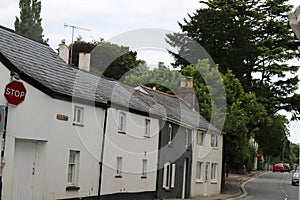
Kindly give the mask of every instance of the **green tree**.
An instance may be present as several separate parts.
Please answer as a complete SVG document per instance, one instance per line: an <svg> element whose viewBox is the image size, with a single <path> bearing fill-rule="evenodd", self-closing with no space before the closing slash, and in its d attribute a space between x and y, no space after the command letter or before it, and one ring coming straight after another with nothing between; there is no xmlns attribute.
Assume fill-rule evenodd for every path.
<svg viewBox="0 0 300 200"><path fill-rule="evenodd" d="M268 112L273 114L282 109L294 112L295 116L299 114L300 107L296 101L297 97L294 93L297 88L298 78L296 74L299 66L291 66L286 63L297 55L296 49L298 45L293 38L295 37L288 24L287 12L291 10L291 6L287 4L287 0L256 0L252 1L240 0L210 0L206 2L200 1L207 7L198 9L193 15L189 15L189 19L184 19L184 23L179 23L181 30L189 37L195 40L205 48L219 66L221 72L225 74L229 68L238 79L246 92L254 92L258 99L258 101L263 103ZM189 64L187 60L180 57L180 55L191 55L190 49L193 45L188 42L179 34L173 34L168 36L168 42L173 46L178 48L179 53L172 53L176 59L174 64L183 68Z"/></svg>
<svg viewBox="0 0 300 200"><path fill-rule="evenodd" d="M180 81L183 77L179 71L173 70L168 67L163 63L159 61L158 66L158 67L151 70L147 67L146 63L142 63L137 67L130 71L129 71L128 75L124 77L124 83L129 85L133 87L136 87L141 85L145 85L149 87L155 87L157 90L165 92L171 94L175 94L179 85Z"/></svg>
<svg viewBox="0 0 300 200"><path fill-rule="evenodd" d="M264 124L256 134L255 138L263 152L266 159L268 163L277 159L277 161L281 161L285 160L284 156L284 152L287 147L288 147L287 143L287 139L289 132L287 129L288 120L283 116L278 114L274 115L270 115L266 118L265 119Z"/></svg>
<svg viewBox="0 0 300 200"><path fill-rule="evenodd" d="M41 2L38 0L20 0L19 2L20 14L20 18L16 17L14 24L15 30L17 32L27 37L40 42L46 43L48 41L43 39L44 36L43 33L42 23L41 25L42 18L40 17L41 9Z"/></svg>
<svg viewBox="0 0 300 200"><path fill-rule="evenodd" d="M100 41L86 42L79 37L74 43L70 45L73 49L72 58L72 64L76 67L78 67L79 61L79 52L91 53L91 66L92 72L98 75L101 74L105 77L117 80L123 79L121 78L126 75L127 72L136 67L144 61L137 59L137 53L129 50L129 47L120 46L116 44L113 44L102 39Z"/></svg>

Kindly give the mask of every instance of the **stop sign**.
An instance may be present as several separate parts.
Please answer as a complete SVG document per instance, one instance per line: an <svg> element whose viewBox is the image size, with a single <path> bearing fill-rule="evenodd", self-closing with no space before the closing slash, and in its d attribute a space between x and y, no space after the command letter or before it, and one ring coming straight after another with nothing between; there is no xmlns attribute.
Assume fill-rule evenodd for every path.
<svg viewBox="0 0 300 200"><path fill-rule="evenodd" d="M8 103L13 105L17 105L24 101L26 93L26 90L22 82L16 81L12 81L6 85L4 95L7 100Z"/></svg>

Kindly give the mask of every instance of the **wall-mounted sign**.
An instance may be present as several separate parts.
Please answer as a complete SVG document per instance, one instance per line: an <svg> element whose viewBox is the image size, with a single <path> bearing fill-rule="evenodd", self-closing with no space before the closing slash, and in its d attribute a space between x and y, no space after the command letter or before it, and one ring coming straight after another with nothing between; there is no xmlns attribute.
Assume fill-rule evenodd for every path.
<svg viewBox="0 0 300 200"><path fill-rule="evenodd" d="M7 84L5 88L5 92L4 95L7 100L8 103L14 105L18 105L23 101L24 101L26 94L26 90L22 82L16 81L11 81L11 82Z"/></svg>
<svg viewBox="0 0 300 200"><path fill-rule="evenodd" d="M56 118L59 120L66 121L68 121L68 116L60 114L57 114Z"/></svg>
<svg viewBox="0 0 300 200"><path fill-rule="evenodd" d="M0 133L4 131L5 116L5 107L4 106L0 106Z"/></svg>

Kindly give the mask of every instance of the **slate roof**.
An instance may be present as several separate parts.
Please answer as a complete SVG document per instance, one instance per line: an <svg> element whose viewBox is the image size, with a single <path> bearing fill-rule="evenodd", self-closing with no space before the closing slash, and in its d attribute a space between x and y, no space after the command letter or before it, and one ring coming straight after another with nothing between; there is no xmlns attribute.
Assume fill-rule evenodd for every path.
<svg viewBox="0 0 300 200"><path fill-rule="evenodd" d="M171 95L158 91L157 91L145 86L141 86L142 89L146 91L149 95L151 95L157 103L163 105L165 109L166 115L171 122L172 120L197 128L201 130L208 130L212 132L219 133L221 133L221 131L208 122L206 119L196 112L191 109L183 100L179 98L175 95Z"/></svg>
<svg viewBox="0 0 300 200"><path fill-rule="evenodd" d="M89 103L104 107L112 106L121 108L133 112L145 115L165 118L194 127L205 130L209 129L215 132L221 132L212 126L201 116L190 108L180 99L173 95L168 95L143 86L142 88L146 90L148 94L142 92L134 89L117 81L109 80L96 76L88 72L71 67L66 64L53 49L46 45L27 38L7 28L0 26L0 61L13 72L17 72L21 79L25 81L53 98L57 98L74 102Z"/></svg>
<svg viewBox="0 0 300 200"><path fill-rule="evenodd" d="M88 72L71 67L66 64L53 49L46 45L27 38L13 31L2 26L0 26L0 61L12 71L18 73L20 78L52 97L72 101L86 103L91 103L100 106L108 106L109 104L136 112L141 112L145 115L153 114L154 115L162 115L161 106L157 105L155 101L152 98L145 94L138 94L141 92L136 92L134 89L124 85L117 81L108 80L94 75Z"/></svg>

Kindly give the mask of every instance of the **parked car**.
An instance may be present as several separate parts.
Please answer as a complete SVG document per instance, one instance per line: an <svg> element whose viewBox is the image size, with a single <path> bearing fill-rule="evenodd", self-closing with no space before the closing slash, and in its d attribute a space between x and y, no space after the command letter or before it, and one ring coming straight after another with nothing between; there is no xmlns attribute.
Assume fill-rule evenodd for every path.
<svg viewBox="0 0 300 200"><path fill-rule="evenodd" d="M285 173L286 172L290 172L291 170L290 165L287 163L283 163Z"/></svg>
<svg viewBox="0 0 300 200"><path fill-rule="evenodd" d="M273 172L279 172L277 171L281 172L284 172L284 167L283 163L278 163L274 165L273 166Z"/></svg>
<svg viewBox="0 0 300 200"><path fill-rule="evenodd" d="M292 176L292 185L294 185L298 184L299 186L299 179L300 167L297 167L294 172Z"/></svg>

